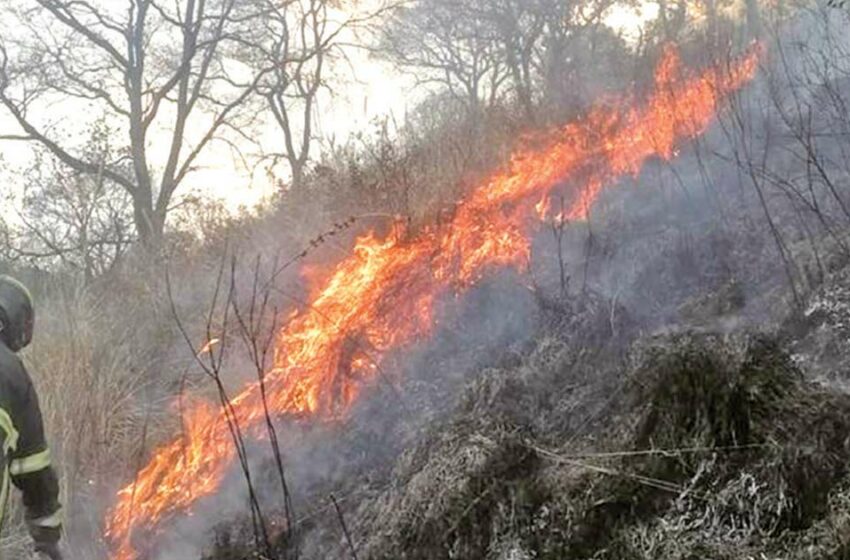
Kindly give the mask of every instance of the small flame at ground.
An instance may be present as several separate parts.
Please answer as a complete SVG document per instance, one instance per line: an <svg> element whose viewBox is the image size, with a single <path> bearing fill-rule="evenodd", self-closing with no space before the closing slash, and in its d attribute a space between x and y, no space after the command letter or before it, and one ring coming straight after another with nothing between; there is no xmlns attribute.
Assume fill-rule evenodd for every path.
<svg viewBox="0 0 850 560"><path fill-rule="evenodd" d="M308 307L292 315L277 335L274 368L264 377L267 407L274 415L315 416L325 419L339 418L356 399L362 387L376 376L376 364L386 352L426 336L432 330L435 303L442 294L467 289L494 267L523 267L528 262L535 217L549 213L551 189L565 185L567 196L558 220L583 220L604 187L625 174L636 174L649 157L673 158L676 144L705 132L724 98L747 83L756 73L760 50L756 48L726 69L714 68L696 76L683 73L677 54L669 48L657 70L654 91L642 105L629 97L592 109L585 118L534 137L534 147L517 150L506 169L486 178L459 206L449 227L427 229L410 241L399 230L384 238L370 232L357 240L352 254L324 276L313 278ZM217 407L196 403L185 415L185 435L157 449L133 482L121 489L106 521L106 537L113 546L113 560L137 560L140 555L135 543L156 532L163 522L189 510L199 499L216 492L236 455L225 413ZM266 416L260 385L252 384L233 400L230 411L242 430L261 438ZM210 340L205 350L209 351L216 342Z"/></svg>

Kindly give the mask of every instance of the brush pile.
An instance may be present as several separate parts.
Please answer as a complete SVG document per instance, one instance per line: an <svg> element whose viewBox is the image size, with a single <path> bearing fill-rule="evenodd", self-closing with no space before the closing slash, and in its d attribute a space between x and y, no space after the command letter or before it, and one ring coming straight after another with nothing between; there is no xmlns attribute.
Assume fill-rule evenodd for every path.
<svg viewBox="0 0 850 560"><path fill-rule="evenodd" d="M386 486L347 512L353 533L359 537L359 557L376 559L477 558L512 560L537 558L670 559L703 558L846 558L850 550L850 496L846 470L850 456L850 397L808 382L776 341L761 335L725 336L689 333L666 336L635 344L618 367L596 369L596 379L573 345L548 337L515 368L489 370L469 387L452 421L433 428L420 444L400 457ZM325 557L345 557L346 550L341 543ZM320 557L319 549L308 549L309 557Z"/></svg>

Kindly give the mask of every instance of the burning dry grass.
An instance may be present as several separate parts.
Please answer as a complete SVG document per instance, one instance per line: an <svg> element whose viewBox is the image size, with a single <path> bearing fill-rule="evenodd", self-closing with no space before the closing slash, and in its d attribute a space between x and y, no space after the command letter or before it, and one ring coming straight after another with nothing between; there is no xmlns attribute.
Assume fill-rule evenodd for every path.
<svg viewBox="0 0 850 560"><path fill-rule="evenodd" d="M438 428L399 460L389 487L366 488L372 500L344 502L363 558L562 558L566 556L612 558L740 557L741 550L784 549L795 559L808 549L838 556L850 504L841 483L847 448L837 435L847 428L845 400L804 384L778 348L756 340L728 347L720 337L669 339L652 346L630 370L629 382L619 392L617 356L605 358L606 340L628 328L628 317L614 304L593 303L593 311L560 308L558 335L546 336L522 363L488 370L468 388L455 420ZM61 454L69 487L65 501L75 505L75 523L99 524L86 484L102 484L98 473L125 471L138 451L138 431L148 420L129 397L140 390L138 373L132 366L150 358L123 339L141 324L136 317L127 325L89 318L85 307L54 319L69 322L49 331L51 346L33 360L45 376L42 388L49 402L49 425L67 427L55 439L66 442ZM696 303L690 311L697 319L738 309L741 295L732 279L717 274L731 294ZM683 284L677 268L668 282L659 282L658 266L646 266L649 296L668 303L672 288ZM347 553L342 544L330 554L323 543L313 545L311 558L344 557ZM243 558L239 544L221 543L219 559ZM650 449L651 455L597 457L598 452ZM694 290L705 289L705 273L694 274ZM322 535L336 540L339 530L335 527ZM689 260L680 268L700 271ZM617 406L604 407L613 393ZM696 260L711 263L714 253ZM99 340L106 331L115 342ZM657 248L658 236L645 236Z"/></svg>
<svg viewBox="0 0 850 560"><path fill-rule="evenodd" d="M755 76L762 49L754 47L725 68L713 67L697 72L684 70L675 49L668 49L658 65L652 94L639 104L628 94L617 103L596 105L585 117L540 134L512 154L509 168L496 171L475 187L457 207L448 228L430 227L409 240L400 224L388 238L372 232L359 236L352 254L324 272L311 275L308 305L283 319L275 338L273 367L263 373L263 382L250 384L221 411L211 413L208 406L191 407L185 414L186 434L158 448L144 468L120 492L106 522L106 533L114 548L114 559L130 560L147 554L133 543L176 516L191 510L196 501L217 491L236 456L228 427L238 421L241 430L256 435L269 415L334 419L350 409L367 382L377 377L383 355L432 334L435 304L444 293L464 293L493 268L524 267L530 256L535 217L562 220L584 219L602 190L623 175L636 174L649 158L672 159L680 142L700 136L709 127L723 103ZM550 196L560 183L575 181L567 203L555 217L548 209ZM351 339L362 341L356 349L347 350Z"/></svg>

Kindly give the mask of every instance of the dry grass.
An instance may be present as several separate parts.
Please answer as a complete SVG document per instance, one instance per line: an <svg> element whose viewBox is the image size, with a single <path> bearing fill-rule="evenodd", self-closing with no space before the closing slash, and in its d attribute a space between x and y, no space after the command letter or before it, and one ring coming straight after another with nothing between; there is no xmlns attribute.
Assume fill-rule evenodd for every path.
<svg viewBox="0 0 850 560"><path fill-rule="evenodd" d="M602 369L596 393L584 386L588 380L572 346L547 339L516 368L488 371L469 387L453 419L437 426L414 448L402 455L387 486L348 510L363 558L450 558L523 559L597 558L623 560L715 558L847 558L847 469L850 453L845 436L850 427L850 397L808 383L777 344L769 338L678 335L654 340L634 351L621 390L613 390ZM339 542L336 548L312 549L310 559L344 554ZM587 420L603 411L598 423L564 422L557 413ZM592 401L607 403L602 408L587 405Z"/></svg>
<svg viewBox="0 0 850 560"><path fill-rule="evenodd" d="M62 481L62 501L65 506L68 550L72 557L97 558L102 550L100 540L105 497L112 495L118 483L131 478L138 461L142 431L156 432L161 408L144 405L161 393L165 375L157 377L155 368L166 363L159 354L165 347L156 340L164 337L156 328L158 322L146 298L130 295L131 283L125 283L122 290L125 297L118 299L116 292L98 293L98 289L85 289L70 283L62 286L53 286L46 299L40 299L36 341L23 355L38 391L55 464ZM11 501L10 527L2 543L2 550L7 558L24 558L31 545L21 522L22 510L15 496Z"/></svg>

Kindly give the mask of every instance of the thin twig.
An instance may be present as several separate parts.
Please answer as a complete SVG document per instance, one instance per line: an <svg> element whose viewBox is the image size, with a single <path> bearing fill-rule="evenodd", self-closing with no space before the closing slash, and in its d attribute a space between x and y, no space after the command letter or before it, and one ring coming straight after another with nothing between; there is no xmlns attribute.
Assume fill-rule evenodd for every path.
<svg viewBox="0 0 850 560"><path fill-rule="evenodd" d="M331 493L330 498L335 510L342 530L346 540L353 560L358 560L355 547L348 529L341 509L334 495Z"/></svg>

